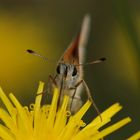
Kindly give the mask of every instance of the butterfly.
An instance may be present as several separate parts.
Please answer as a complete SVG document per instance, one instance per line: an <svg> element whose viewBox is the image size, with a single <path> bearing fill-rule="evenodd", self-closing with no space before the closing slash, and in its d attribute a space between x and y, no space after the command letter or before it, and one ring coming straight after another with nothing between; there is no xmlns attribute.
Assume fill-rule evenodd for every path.
<svg viewBox="0 0 140 140"><path fill-rule="evenodd" d="M84 18L82 23L80 32L77 35L72 41L68 47L60 58L58 62L56 67L56 71L54 76L49 75L50 83L51 83L59 89L59 95L58 106L60 106L62 102L64 95L68 95L70 99L69 102L68 106L68 110L69 110L74 114L79 110L83 103L82 104L81 94L83 90L84 89L85 89L87 96L88 100L90 100L92 104L99 116L100 116L100 112L95 103L93 100L92 96L88 87L84 79L84 72L83 67L84 65L93 64L101 62L105 60L105 58L101 58L95 61L90 61L92 62L85 63L85 59L86 47L88 39L90 28L90 21L91 19L89 15L86 15ZM48 59L32 50L29 50L28 48L27 52L41 57L45 59Z"/></svg>

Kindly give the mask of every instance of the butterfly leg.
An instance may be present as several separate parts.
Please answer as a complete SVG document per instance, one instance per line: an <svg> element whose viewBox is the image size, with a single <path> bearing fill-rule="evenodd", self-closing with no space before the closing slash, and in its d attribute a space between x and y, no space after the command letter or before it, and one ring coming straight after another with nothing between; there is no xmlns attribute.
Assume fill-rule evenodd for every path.
<svg viewBox="0 0 140 140"><path fill-rule="evenodd" d="M74 100L77 89L78 86L82 84L83 81L81 80L73 87L69 89L74 90L74 93L73 93L70 105L70 110L72 110L72 108L73 100Z"/></svg>
<svg viewBox="0 0 140 140"><path fill-rule="evenodd" d="M57 105L57 112L60 105L61 105L63 93L62 94L63 90L63 86L65 78L63 75L60 81L61 82L59 91L59 95Z"/></svg>
<svg viewBox="0 0 140 140"><path fill-rule="evenodd" d="M84 86L89 100L91 101L93 106L95 109L101 120L102 121L101 113L100 112L98 108L93 100L89 89L85 81L83 79L82 81Z"/></svg>
<svg viewBox="0 0 140 140"><path fill-rule="evenodd" d="M54 87L55 86L56 86L55 78L54 78L50 75L49 74L49 79L48 84L46 89L41 92L42 93L37 94L37 96L42 94L42 95L46 93L50 94L52 92L48 92L49 86L50 88L50 83L52 83Z"/></svg>
<svg viewBox="0 0 140 140"><path fill-rule="evenodd" d="M74 97L76 93L77 88L75 88L77 87L73 88L74 92L72 96L72 98L70 104L70 110L72 110L72 105Z"/></svg>
<svg viewBox="0 0 140 140"><path fill-rule="evenodd" d="M51 76L53 75L49 75L49 83L50 81L53 85L54 86L56 87L57 85L55 81L56 76L54 77Z"/></svg>

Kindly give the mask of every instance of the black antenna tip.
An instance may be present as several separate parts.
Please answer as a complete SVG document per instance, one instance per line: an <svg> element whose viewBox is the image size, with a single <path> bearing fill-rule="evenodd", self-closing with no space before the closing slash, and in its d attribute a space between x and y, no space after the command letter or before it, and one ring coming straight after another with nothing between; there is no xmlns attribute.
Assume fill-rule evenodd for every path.
<svg viewBox="0 0 140 140"><path fill-rule="evenodd" d="M107 59L104 57L99 59L102 61L105 61Z"/></svg>
<svg viewBox="0 0 140 140"><path fill-rule="evenodd" d="M34 53L34 51L29 49L25 50L29 53Z"/></svg>

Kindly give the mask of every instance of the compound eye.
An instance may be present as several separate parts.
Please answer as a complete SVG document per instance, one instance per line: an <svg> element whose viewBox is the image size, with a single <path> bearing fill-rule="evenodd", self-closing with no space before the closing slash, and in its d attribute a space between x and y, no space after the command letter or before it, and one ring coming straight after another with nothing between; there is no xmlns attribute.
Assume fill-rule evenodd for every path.
<svg viewBox="0 0 140 140"><path fill-rule="evenodd" d="M60 73L60 65L58 65L56 69L56 71L59 75Z"/></svg>
<svg viewBox="0 0 140 140"><path fill-rule="evenodd" d="M75 66L73 70L72 76L75 76L77 73L77 68Z"/></svg>

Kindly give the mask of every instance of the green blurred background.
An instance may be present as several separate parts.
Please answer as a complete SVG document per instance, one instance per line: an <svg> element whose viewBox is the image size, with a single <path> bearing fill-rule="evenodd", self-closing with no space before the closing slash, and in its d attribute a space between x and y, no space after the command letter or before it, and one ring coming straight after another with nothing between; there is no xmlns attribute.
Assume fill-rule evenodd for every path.
<svg viewBox="0 0 140 140"><path fill-rule="evenodd" d="M135 132L140 129L140 82L140 65L139 61L140 57L140 0L110 0L106 1L94 0L81 0L73 1L75 0L68 1L34 0L1 0L0 3L0 84L6 93L13 92L22 103L22 104L27 105L34 100L39 80L46 82L47 83L48 79L48 75L54 73L56 64L59 58L67 47L79 29L84 15L88 12L92 18L92 24L89 42L87 48L87 61L99 58L100 57L106 57L107 61L101 64L85 66L85 79L92 93L94 93L94 99L99 109L102 111L114 103L119 102L123 105L123 110L111 120L114 122L124 117L129 116L133 119L132 123L124 127L120 130L107 137L106 139L122 140L133 134ZM36 51L50 59L47 63L39 58L30 55L24 52L27 49L32 49ZM92 109L88 114L90 119L98 115Z"/></svg>

